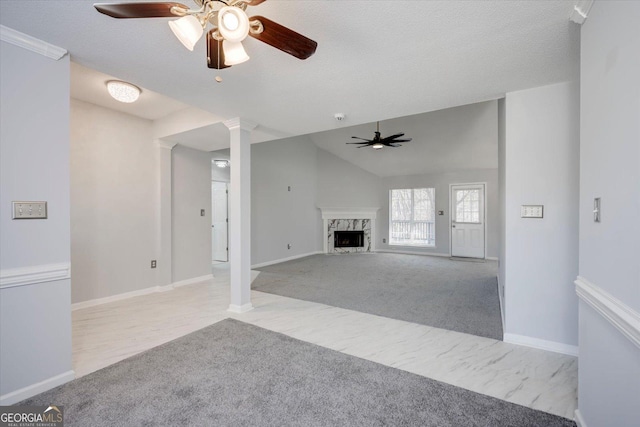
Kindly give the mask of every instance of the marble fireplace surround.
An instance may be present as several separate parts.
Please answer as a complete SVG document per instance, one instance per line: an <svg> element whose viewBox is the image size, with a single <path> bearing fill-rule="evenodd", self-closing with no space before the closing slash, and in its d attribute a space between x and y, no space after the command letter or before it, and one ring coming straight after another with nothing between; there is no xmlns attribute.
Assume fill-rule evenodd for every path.
<svg viewBox="0 0 640 427"><path fill-rule="evenodd" d="M358 252L375 252L375 221L379 207L354 208L319 207L322 213L323 225L324 254ZM334 242L333 233L335 229L344 230L364 231L364 248L334 248Z"/></svg>

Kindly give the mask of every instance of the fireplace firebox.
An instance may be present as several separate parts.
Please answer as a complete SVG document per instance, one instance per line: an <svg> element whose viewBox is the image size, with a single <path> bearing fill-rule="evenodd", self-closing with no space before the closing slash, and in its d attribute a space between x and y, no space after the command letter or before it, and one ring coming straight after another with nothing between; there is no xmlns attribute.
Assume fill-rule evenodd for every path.
<svg viewBox="0 0 640 427"><path fill-rule="evenodd" d="M337 231L337 229L334 233L334 247L338 248L343 247L364 247L364 231Z"/></svg>

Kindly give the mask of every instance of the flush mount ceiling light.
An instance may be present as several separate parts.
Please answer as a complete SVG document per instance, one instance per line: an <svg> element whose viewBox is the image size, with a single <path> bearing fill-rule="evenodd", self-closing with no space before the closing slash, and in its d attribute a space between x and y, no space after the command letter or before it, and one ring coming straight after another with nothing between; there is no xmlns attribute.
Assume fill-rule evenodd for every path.
<svg viewBox="0 0 640 427"><path fill-rule="evenodd" d="M156 2L109 4L93 4L99 12L114 18L180 18L169 22L170 29L188 50L192 50L206 31L207 58L208 68L221 69L247 61L249 57L241 43L248 35L297 58L304 60L314 54L317 47L316 42L292 30L261 16L248 17L245 11L248 6L256 6L267 0L193 0L197 6L196 10L182 4L173 2Z"/></svg>
<svg viewBox="0 0 640 427"><path fill-rule="evenodd" d="M381 139L379 128L379 122L377 122L377 129L375 135L373 139L368 139L352 136L353 139L359 139L363 142L347 142L347 144L356 144L360 145L356 148L361 148L367 146L371 146L374 150L379 150L386 146L391 147L400 147L401 145L396 143L407 142L411 141L411 138L399 139L404 136L404 133L395 134Z"/></svg>
<svg viewBox="0 0 640 427"><path fill-rule="evenodd" d="M216 166L220 168L226 168L230 166L230 161L225 159L217 159L213 161Z"/></svg>
<svg viewBox="0 0 640 427"><path fill-rule="evenodd" d="M106 82L108 93L115 99L120 102L127 103L132 103L136 101L139 97L141 90L136 86L126 82L114 80Z"/></svg>

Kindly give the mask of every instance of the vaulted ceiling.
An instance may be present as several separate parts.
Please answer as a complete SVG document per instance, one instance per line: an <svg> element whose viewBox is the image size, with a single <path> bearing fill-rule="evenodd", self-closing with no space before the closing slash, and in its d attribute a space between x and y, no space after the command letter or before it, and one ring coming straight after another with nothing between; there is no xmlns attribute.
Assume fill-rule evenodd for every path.
<svg viewBox="0 0 640 427"><path fill-rule="evenodd" d="M0 23L68 50L73 61L225 118L242 117L258 123L264 140L325 131L499 98L506 92L573 79L578 71L579 28L567 19L574 5L572 1L287 1L269 0L248 10L249 16L262 15L318 41L317 53L303 62L251 38L244 42L251 60L224 70L211 70L206 67L205 43L202 39L192 52L185 49L168 29L167 18L116 20L95 12L92 1L24 1L2 0L0 4ZM346 114L346 120L338 123L333 117L338 112ZM223 78L222 84L214 82L217 75Z"/></svg>

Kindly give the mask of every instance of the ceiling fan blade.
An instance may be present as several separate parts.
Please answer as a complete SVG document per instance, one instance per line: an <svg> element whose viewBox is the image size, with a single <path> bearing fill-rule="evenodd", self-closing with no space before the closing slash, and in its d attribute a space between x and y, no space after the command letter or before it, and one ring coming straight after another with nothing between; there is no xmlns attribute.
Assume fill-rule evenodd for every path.
<svg viewBox="0 0 640 427"><path fill-rule="evenodd" d="M393 143L404 142L408 142L412 140L413 139L410 138L406 139L398 139L391 141L387 141Z"/></svg>
<svg viewBox="0 0 640 427"><path fill-rule="evenodd" d="M256 6L262 3L267 0L243 0L243 4L244 3L250 6Z"/></svg>
<svg viewBox="0 0 640 427"><path fill-rule="evenodd" d="M395 145L387 143L383 145L386 145L384 146L393 147L401 147L401 145Z"/></svg>
<svg viewBox="0 0 640 427"><path fill-rule="evenodd" d="M186 10L190 8L180 3L170 2L154 2L150 3L123 3L119 4L109 3L98 3L93 5L99 12L114 18L145 18L168 17L173 17L180 16L171 12L172 8L175 7Z"/></svg>
<svg viewBox="0 0 640 427"><path fill-rule="evenodd" d="M371 140L364 138L353 136L350 138L354 139L358 139L366 141L371 141Z"/></svg>
<svg viewBox="0 0 640 427"><path fill-rule="evenodd" d="M390 140L396 138L398 138L404 136L404 133L400 133L392 135L382 138L383 141Z"/></svg>
<svg viewBox="0 0 640 427"><path fill-rule="evenodd" d="M249 35L286 53L303 60L309 57L315 53L318 43L290 29L261 16L250 17L250 21L258 21L262 23L263 29L261 33L255 34L250 31Z"/></svg>
<svg viewBox="0 0 640 427"><path fill-rule="evenodd" d="M369 141L365 142L348 142L345 144L358 144L371 145L371 142Z"/></svg>
<svg viewBox="0 0 640 427"><path fill-rule="evenodd" d="M231 66L225 65L225 59L224 52L222 46L222 41L216 40L212 35L215 30L212 30L207 33L207 62L208 68L219 69L229 68Z"/></svg>

